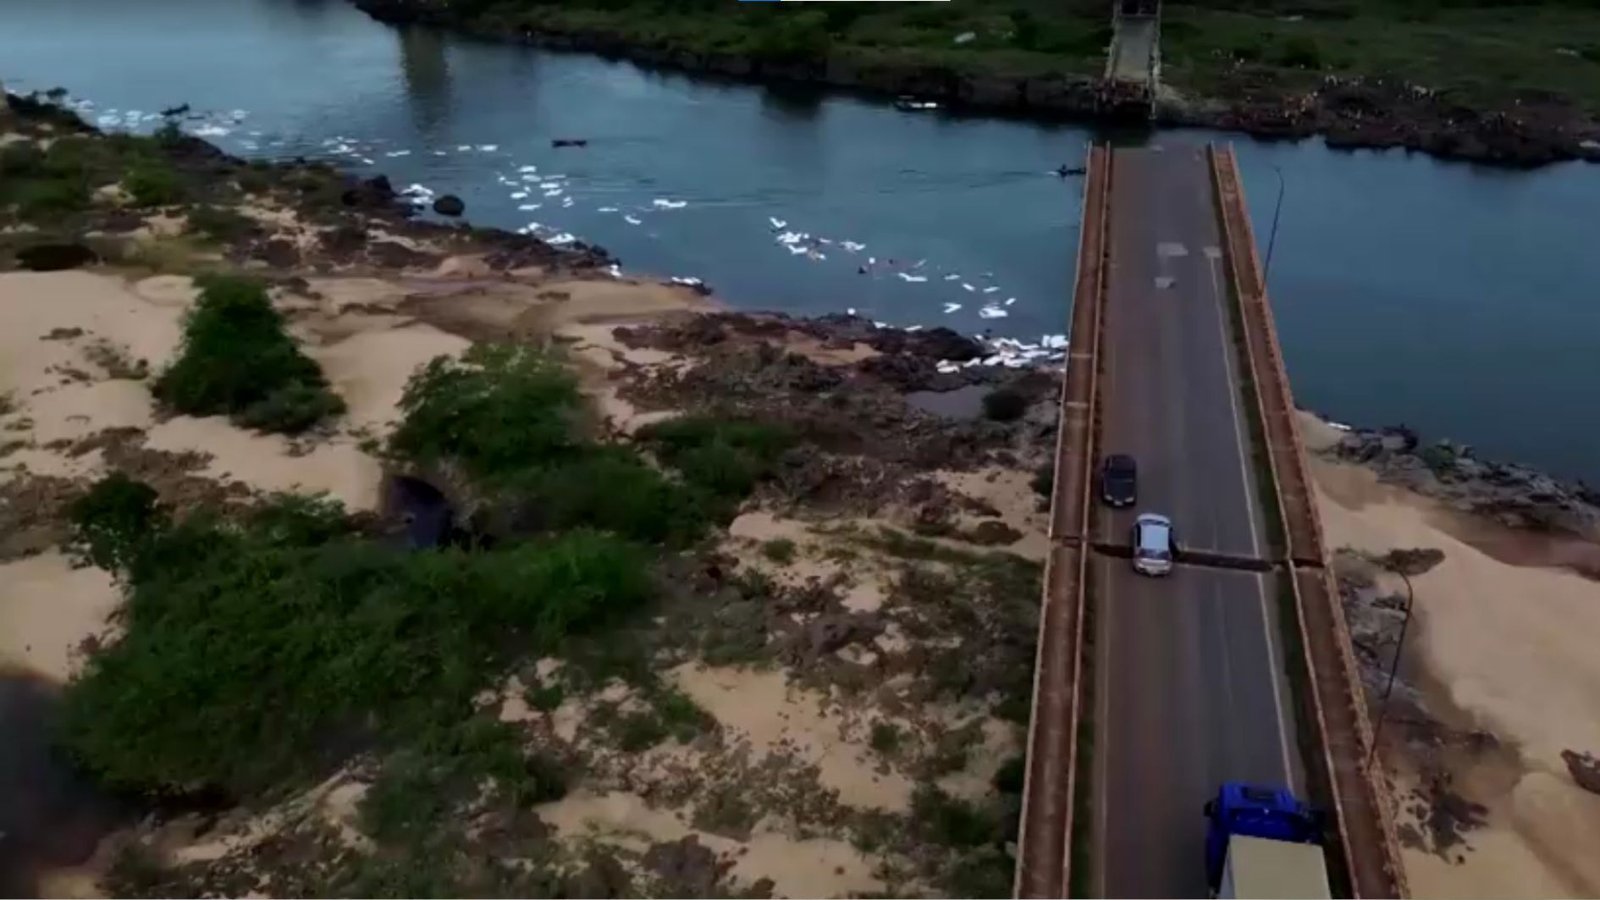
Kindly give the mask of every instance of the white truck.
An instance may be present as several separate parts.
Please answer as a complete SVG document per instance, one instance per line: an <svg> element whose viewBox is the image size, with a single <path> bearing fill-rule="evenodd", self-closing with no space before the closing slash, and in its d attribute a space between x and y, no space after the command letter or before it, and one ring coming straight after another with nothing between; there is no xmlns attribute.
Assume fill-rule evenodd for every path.
<svg viewBox="0 0 1600 900"><path fill-rule="evenodd" d="M1325 900L1332 897L1323 849L1324 817L1283 789L1227 782L1204 808L1210 822L1206 840L1207 881L1214 897L1247 900Z"/></svg>

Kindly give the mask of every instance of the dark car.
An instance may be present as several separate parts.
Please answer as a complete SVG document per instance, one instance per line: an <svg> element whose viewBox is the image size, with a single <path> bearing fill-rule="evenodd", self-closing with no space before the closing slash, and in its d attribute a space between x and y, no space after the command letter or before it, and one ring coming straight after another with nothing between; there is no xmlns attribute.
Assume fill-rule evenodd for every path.
<svg viewBox="0 0 1600 900"><path fill-rule="evenodd" d="M1112 454L1104 458L1100 478L1102 499L1108 505L1114 507L1134 506L1137 498L1137 468L1133 457L1123 454Z"/></svg>

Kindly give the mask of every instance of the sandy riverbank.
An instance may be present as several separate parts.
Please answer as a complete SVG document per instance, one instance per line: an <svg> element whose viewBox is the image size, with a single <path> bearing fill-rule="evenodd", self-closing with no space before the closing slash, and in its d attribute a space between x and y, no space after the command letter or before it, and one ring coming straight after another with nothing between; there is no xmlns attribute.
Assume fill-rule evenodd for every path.
<svg viewBox="0 0 1600 900"><path fill-rule="evenodd" d="M1600 633L1600 583L1560 563L1581 561L1572 537L1516 531L1400 487L1380 483L1375 471L1321 457L1312 462L1329 546L1379 555L1396 550L1436 550L1444 555L1436 565L1410 578L1416 609L1384 730L1384 751L1400 797L1406 862L1415 896L1437 898L1591 896L1600 893L1600 870L1592 850L1592 835L1600 831L1600 797L1576 783L1563 754L1600 751L1600 659L1593 650L1593 636ZM1406 585L1395 575L1375 572L1378 592L1403 599ZM1341 436L1308 419L1307 433L1325 445ZM1378 657L1386 666L1392 648L1386 646Z"/></svg>

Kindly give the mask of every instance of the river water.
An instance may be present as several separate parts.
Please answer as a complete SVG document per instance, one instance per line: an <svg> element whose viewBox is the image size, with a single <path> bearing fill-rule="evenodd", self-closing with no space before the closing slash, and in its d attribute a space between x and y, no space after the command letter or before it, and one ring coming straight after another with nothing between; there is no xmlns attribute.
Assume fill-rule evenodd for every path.
<svg viewBox="0 0 1600 900"><path fill-rule="evenodd" d="M621 257L627 270L704 278L732 306L809 313L855 311L895 325L933 324L1031 339L1064 331L1082 185L1047 174L1062 162L1079 162L1093 133L1081 127L898 112L880 103L693 79L603 60L387 28L335 0L8 0L0 5L0 80L14 90L64 86L95 105L87 116L152 128L155 110L185 102L208 115L209 138L239 155L328 157L350 168L463 196L474 222L516 228L535 223L597 243ZM1284 349L1298 401L1340 419L1369 424L1402 423L1475 445L1484 454L1600 482L1600 422L1587 402L1600 381L1600 251L1595 242L1600 168L1579 163L1522 174L1393 154L1332 152L1318 141L1272 145L1237 139L1263 255L1281 182L1284 200L1269 273ZM813 258L775 240L785 229L829 239ZM1139 139L1168 145L1228 137L1195 131L1158 133ZM587 138L584 149L552 149L552 138Z"/></svg>

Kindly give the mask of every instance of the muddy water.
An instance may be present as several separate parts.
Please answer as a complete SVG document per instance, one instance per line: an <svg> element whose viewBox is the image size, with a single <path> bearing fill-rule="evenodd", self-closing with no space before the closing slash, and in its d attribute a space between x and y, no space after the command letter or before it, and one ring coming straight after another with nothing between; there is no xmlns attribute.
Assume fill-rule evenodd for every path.
<svg viewBox="0 0 1600 900"><path fill-rule="evenodd" d="M919 391L906 394L905 401L911 407L949 419L976 419L984 414L983 400L991 390L983 385L969 385L950 391Z"/></svg>
<svg viewBox="0 0 1600 900"><path fill-rule="evenodd" d="M87 861L99 840L121 820L120 805L95 791L61 759L51 744L52 723L60 690L47 680L14 670L0 670L0 897L38 897L38 877L42 872L70 867Z"/></svg>

